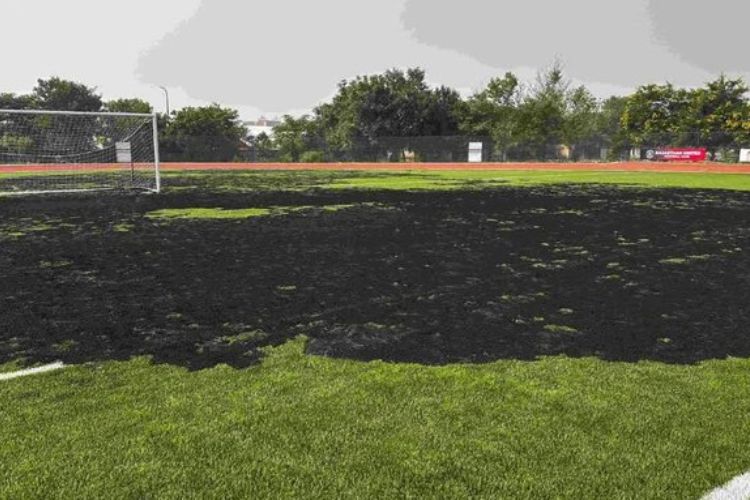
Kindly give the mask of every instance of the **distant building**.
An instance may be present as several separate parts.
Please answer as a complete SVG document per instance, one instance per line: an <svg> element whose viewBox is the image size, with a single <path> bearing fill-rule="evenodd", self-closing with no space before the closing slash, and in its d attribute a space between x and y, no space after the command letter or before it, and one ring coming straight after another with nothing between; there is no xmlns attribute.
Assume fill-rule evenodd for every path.
<svg viewBox="0 0 750 500"><path fill-rule="evenodd" d="M273 128L277 125L281 123L281 121L277 119L269 119L263 116L262 116L256 121L247 121L243 123L248 130L249 136L256 137L263 133L264 133L270 137L273 135Z"/></svg>

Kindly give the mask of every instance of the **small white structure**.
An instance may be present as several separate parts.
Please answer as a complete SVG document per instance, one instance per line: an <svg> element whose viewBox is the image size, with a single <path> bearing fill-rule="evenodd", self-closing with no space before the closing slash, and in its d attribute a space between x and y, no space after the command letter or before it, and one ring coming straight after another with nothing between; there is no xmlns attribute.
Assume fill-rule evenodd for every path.
<svg viewBox="0 0 750 500"><path fill-rule="evenodd" d="M277 119L269 119L262 117L256 121L249 121L243 122L248 131L249 136L256 137L261 134L265 134L270 137L273 137L273 128L277 125L281 123L281 121Z"/></svg>
<svg viewBox="0 0 750 500"><path fill-rule="evenodd" d="M468 157L468 163L481 163L483 160L483 142L469 142Z"/></svg>
<svg viewBox="0 0 750 500"><path fill-rule="evenodd" d="M750 149L741 149L740 154L740 162L745 163L750 163Z"/></svg>
<svg viewBox="0 0 750 500"><path fill-rule="evenodd" d="M116 142L116 157L117 163L132 163L132 148L130 142Z"/></svg>

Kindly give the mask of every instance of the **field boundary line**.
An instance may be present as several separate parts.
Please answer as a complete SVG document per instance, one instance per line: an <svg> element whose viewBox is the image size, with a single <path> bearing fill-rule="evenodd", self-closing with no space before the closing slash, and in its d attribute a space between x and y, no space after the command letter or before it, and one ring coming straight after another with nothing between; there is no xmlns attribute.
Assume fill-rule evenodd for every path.
<svg viewBox="0 0 750 500"><path fill-rule="evenodd" d="M704 496L702 500L750 500L750 472L737 477L725 485L720 487Z"/></svg>
<svg viewBox="0 0 750 500"><path fill-rule="evenodd" d="M66 366L61 362L54 363L34 368L31 368L14 372L6 373L0 373L0 382L5 381L46 373L63 369Z"/></svg>

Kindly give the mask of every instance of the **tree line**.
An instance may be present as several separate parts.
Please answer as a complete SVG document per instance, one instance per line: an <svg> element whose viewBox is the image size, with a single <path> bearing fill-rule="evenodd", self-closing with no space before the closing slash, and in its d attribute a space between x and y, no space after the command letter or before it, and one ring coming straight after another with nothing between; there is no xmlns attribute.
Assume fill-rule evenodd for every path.
<svg viewBox="0 0 750 500"><path fill-rule="evenodd" d="M158 114L159 141L162 157L165 161L231 161L236 159L244 141L247 141L247 131L240 120L238 111L215 104L208 106L183 108L169 116ZM47 79L39 79L31 93L20 95L8 92L0 93L0 109L18 109L87 112L153 113L153 107L147 102L138 98L123 98L105 101L95 87L55 77Z"/></svg>
<svg viewBox="0 0 750 500"><path fill-rule="evenodd" d="M499 161L559 159L561 148L569 159L593 158L622 159L633 149L666 146L706 147L715 159L736 160L740 147L750 147L750 90L745 80L722 75L698 88L680 88L669 83L641 85L630 95L598 99L584 86L572 86L559 63L553 63L530 82L523 82L512 72L490 80L485 87L466 98L447 86L430 87L423 69L394 70L342 81L334 97L303 117L284 116L271 135L248 136L237 111L217 104L186 108L159 117L162 154L166 160L195 161L230 161L238 159L289 161L405 160L408 152L416 159L429 159L430 152L446 150L450 155L465 155L466 141L481 140L487 146L487 159ZM0 94L0 108L152 113L151 105L141 99L129 98L106 101L92 87L54 77L40 81L29 95Z"/></svg>
<svg viewBox="0 0 750 500"><path fill-rule="evenodd" d="M321 147L336 151L395 144L390 138L417 138L431 136L454 136L483 138L490 141L492 161L558 159L563 146L569 159L579 159L585 154L615 159L623 158L634 148L669 146L705 147L716 157L736 160L740 146L750 147L750 101L745 80L722 75L698 89L683 89L668 83L641 86L630 95L598 99L584 86L572 86L558 62L539 72L535 81L525 83L511 72L489 81L485 87L464 100L455 90L445 87L432 88L427 85L424 70L388 71L381 75L365 76L342 82L332 100L317 107L311 115L295 118L287 115L274 131L274 141L261 146L278 148L289 162L322 156ZM400 141L409 150L423 141Z"/></svg>

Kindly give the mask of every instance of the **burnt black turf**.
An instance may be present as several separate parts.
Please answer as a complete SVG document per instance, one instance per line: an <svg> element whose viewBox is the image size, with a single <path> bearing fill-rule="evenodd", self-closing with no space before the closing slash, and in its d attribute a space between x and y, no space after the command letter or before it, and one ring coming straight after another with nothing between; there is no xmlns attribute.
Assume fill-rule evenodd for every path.
<svg viewBox="0 0 750 500"><path fill-rule="evenodd" d="M60 360L70 363L127 359L147 354L157 361L199 370L222 363L244 368L263 358L261 349L306 334L309 353L340 358L428 364L481 363L504 359L532 360L545 355L594 356L606 360L632 362L643 360L688 364L710 359L750 356L750 193L694 190L643 190L593 186L557 186L447 192L325 191L242 194L186 192L161 195L95 195L12 198L0 200L0 324L0 363L21 358L30 363ZM233 208L374 203L336 212L314 209L281 216L236 220L151 221L144 214L165 207L218 207ZM9 236L11 228L27 229L25 236Z"/></svg>

